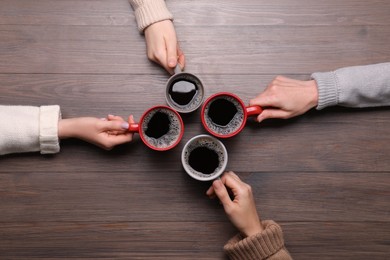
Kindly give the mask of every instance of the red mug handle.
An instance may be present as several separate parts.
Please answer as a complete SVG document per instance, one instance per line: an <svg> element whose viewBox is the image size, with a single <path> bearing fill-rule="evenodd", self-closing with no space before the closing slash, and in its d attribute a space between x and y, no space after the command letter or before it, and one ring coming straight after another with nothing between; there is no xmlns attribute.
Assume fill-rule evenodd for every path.
<svg viewBox="0 0 390 260"><path fill-rule="evenodd" d="M138 133L139 131L139 124L135 123L131 123L133 124L129 124L129 129L128 127L129 132Z"/></svg>
<svg viewBox="0 0 390 260"><path fill-rule="evenodd" d="M248 106L250 107L246 107L247 116L253 116L261 114L263 110L262 107L258 106Z"/></svg>

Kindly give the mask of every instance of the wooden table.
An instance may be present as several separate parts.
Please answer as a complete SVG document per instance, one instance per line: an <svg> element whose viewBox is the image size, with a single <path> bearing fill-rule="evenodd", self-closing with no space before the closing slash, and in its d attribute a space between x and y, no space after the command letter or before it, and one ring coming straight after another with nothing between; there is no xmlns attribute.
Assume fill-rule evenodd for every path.
<svg viewBox="0 0 390 260"><path fill-rule="evenodd" d="M181 143L174 150L159 153L146 148L137 135L132 143L107 151L77 140L66 140L61 143L61 152L53 156L43 156L37 153L5 156L0 158L0 259L226 259L221 247L237 232L227 219L220 204L206 197L205 192L210 184L192 180L185 174L180 163L180 153L185 142L195 135L204 133L198 112L184 117L185 134ZM229 153L228 169L233 170L246 182L252 186L261 218L276 220L283 228L287 247L295 259L387 259L390 254L390 122L389 108L367 109L348 109L336 107L310 113L290 120L270 120L260 124L249 122L243 132L234 138L224 141ZM138 121L144 111L153 105L165 104L164 85L168 77L164 70L147 60L144 39L137 31L133 11L126 0L86 0L70 1L40 0L0 0L0 104L27 105L60 104L64 118L82 116L104 117L109 113L125 117L132 113ZM206 86L207 96L220 91L229 91L238 95L246 102L262 91L275 76L280 74L299 79L308 79L313 71L327 71L346 66L390 61L390 2L386 0L373 1L353 0L304 1L294 0L237 0L212 1L168 0L167 4L175 17L175 26L187 60L187 70L199 76Z"/></svg>

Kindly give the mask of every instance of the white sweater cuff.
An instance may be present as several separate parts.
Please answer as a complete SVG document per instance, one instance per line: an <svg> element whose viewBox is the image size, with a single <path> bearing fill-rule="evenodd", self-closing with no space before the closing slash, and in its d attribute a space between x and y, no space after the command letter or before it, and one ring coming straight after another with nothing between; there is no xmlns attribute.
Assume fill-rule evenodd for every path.
<svg viewBox="0 0 390 260"><path fill-rule="evenodd" d="M40 119L39 117L40 125L39 123L40 129L39 136L40 150L41 154L57 153L60 149L58 134L58 123L61 118L60 108L57 104L52 106L41 106L40 109Z"/></svg>

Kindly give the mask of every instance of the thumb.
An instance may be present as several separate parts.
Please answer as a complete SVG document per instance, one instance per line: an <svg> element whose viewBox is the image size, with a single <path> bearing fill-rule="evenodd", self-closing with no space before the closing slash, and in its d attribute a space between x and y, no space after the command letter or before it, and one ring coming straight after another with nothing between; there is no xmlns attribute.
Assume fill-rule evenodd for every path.
<svg viewBox="0 0 390 260"><path fill-rule="evenodd" d="M104 121L105 125L104 126L104 130L107 131L120 131L127 130L129 127L129 123L124 121Z"/></svg>
<svg viewBox="0 0 390 260"><path fill-rule="evenodd" d="M275 118L284 119L289 118L289 113L286 111L279 109L275 109L270 108L263 110L263 111L259 116L258 114L257 121L260 122L261 122L266 119Z"/></svg>
<svg viewBox="0 0 390 260"><path fill-rule="evenodd" d="M224 206L225 210L230 207L233 202L231 200L227 190L225 186L220 179L213 181L213 185L214 191L216 195Z"/></svg>
<svg viewBox="0 0 390 260"><path fill-rule="evenodd" d="M135 123L134 118L133 114L132 116L131 114L128 118L128 122L132 124L134 124Z"/></svg>
<svg viewBox="0 0 390 260"><path fill-rule="evenodd" d="M166 42L167 52L167 63L169 68L174 68L177 64L178 59L177 56L177 46L176 41L172 41L172 40Z"/></svg>

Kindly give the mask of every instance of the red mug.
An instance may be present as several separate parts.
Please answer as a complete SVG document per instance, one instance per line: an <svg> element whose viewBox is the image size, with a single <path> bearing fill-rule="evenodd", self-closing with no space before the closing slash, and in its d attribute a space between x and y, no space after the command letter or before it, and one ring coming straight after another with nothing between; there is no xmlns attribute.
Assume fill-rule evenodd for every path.
<svg viewBox="0 0 390 260"><path fill-rule="evenodd" d="M221 92L213 95L206 100L202 107L201 116L202 123L205 129L211 134L220 138L228 138L237 135L244 127L248 116L255 116L260 114L263 110L260 106L250 106L246 107L242 100L234 94L226 92Z"/></svg>
<svg viewBox="0 0 390 260"><path fill-rule="evenodd" d="M184 133L184 125L181 117L176 111L169 107L160 105L162 106L155 106L147 110L142 116L138 123L129 124L128 131L135 133L139 133L141 139L145 145L154 150L159 151L165 151L171 149L177 145L181 140Z"/></svg>

